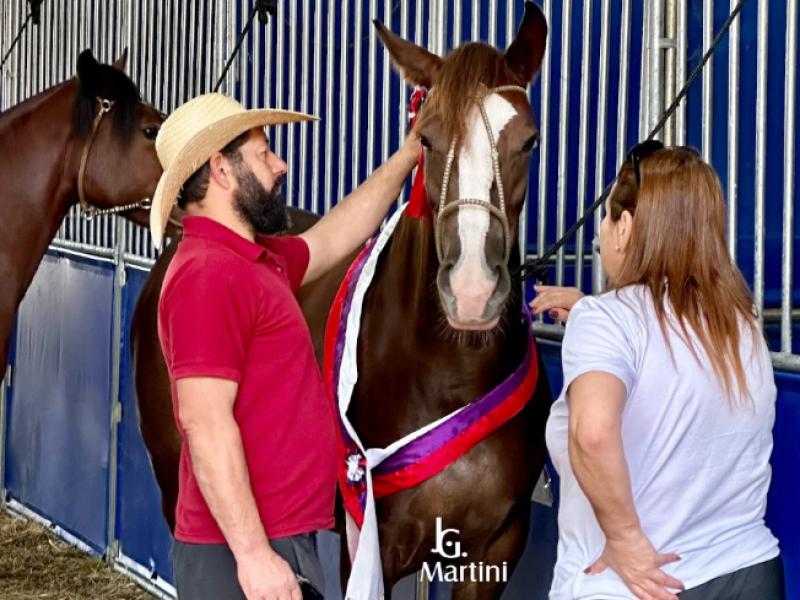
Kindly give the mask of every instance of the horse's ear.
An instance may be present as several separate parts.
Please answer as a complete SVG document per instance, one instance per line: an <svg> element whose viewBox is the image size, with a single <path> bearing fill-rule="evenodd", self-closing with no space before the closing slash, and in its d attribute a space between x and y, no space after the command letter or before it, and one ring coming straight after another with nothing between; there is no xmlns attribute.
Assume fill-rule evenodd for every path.
<svg viewBox="0 0 800 600"><path fill-rule="evenodd" d="M120 71L124 72L126 67L128 54L128 49L129 48L125 47L122 52L118 59L113 63L113 67Z"/></svg>
<svg viewBox="0 0 800 600"><path fill-rule="evenodd" d="M525 4L525 12L522 23L516 37L507 51L505 57L507 64L520 79L526 83L531 82L540 69L546 45L548 27L545 16L540 7L528 0Z"/></svg>
<svg viewBox="0 0 800 600"><path fill-rule="evenodd" d="M441 58L391 32L379 20L374 20L373 23L382 42L406 81L411 84L431 88L435 82L439 70L443 62Z"/></svg>
<svg viewBox="0 0 800 600"><path fill-rule="evenodd" d="M85 49L78 57L77 72L81 88L87 95L92 96L96 95L96 90L98 86L98 81L100 66L89 49Z"/></svg>

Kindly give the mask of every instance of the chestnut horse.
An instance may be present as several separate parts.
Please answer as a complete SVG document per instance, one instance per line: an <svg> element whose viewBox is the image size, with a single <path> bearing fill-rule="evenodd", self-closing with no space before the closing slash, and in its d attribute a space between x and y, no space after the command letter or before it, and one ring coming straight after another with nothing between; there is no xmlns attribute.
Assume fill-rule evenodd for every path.
<svg viewBox="0 0 800 600"><path fill-rule="evenodd" d="M376 22L380 37L408 82L431 88L430 98L420 112L418 125L425 148L424 170L430 215L423 219L404 214L381 256L373 282L365 298L358 347L358 379L349 416L366 447L383 447L490 392L522 363L531 333L521 316L523 300L519 284L509 275L519 265L518 224L527 189L531 153L539 135L524 88L538 72L545 48L547 25L540 9L528 1L520 31L505 55L485 44L467 43L443 59L397 36ZM460 530L460 543L470 562L507 566L510 574L524 549L528 532L531 495L545 458L544 429L551 398L541 359L534 396L522 411L444 470L415 487L376 501L386 597L397 580L418 570L425 561L435 562L435 519L440 516L446 527ZM156 333L157 304L163 276L177 244L173 244L158 260L139 299L133 323L132 340L141 428L161 490L166 519L173 525L180 443L172 414L169 380ZM345 264L303 289L298 296L320 359L328 311L349 264ZM505 583L467 581L453 585L454 599L499 598ZM438 214L444 173L450 146L455 149L444 202L457 208ZM502 186L496 185L487 126L494 135ZM498 196L498 186L505 190L504 203ZM484 207L475 206L475 199L484 199ZM494 90L515 85L514 91Z"/></svg>
<svg viewBox="0 0 800 600"><path fill-rule="evenodd" d="M0 378L5 370L11 330L16 310L33 278L41 260L70 207L78 202L81 184L86 205L100 209L135 204L152 196L161 173L153 142L164 117L157 110L141 101L138 89L124 73L125 54L112 66L99 64L87 49L79 55L77 77L52 87L0 114L0 279L3 283L0 297ZM130 219L143 225L147 223L147 210L137 209L129 212ZM98 99L108 100L109 112L95 124L101 105ZM80 161L85 154L83 180L79 185Z"/></svg>

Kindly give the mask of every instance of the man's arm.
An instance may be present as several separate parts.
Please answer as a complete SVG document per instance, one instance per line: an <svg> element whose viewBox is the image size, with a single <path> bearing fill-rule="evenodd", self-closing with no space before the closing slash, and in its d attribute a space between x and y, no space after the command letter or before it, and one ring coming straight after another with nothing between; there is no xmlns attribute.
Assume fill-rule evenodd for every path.
<svg viewBox="0 0 800 600"><path fill-rule="evenodd" d="M248 599L274 598L299 600L301 596L294 574L286 562L271 549L252 491L239 428L233 416L233 408L238 388L236 381L206 377L189 377L178 380L177 385L179 419L185 433L191 457L193 470L202 494L236 559L239 581Z"/></svg>
<svg viewBox="0 0 800 600"><path fill-rule="evenodd" d="M309 246L310 258L308 268L302 283L306 284L318 278L353 252L373 234L400 193L404 182L417 162L421 148L417 135L413 131L398 150L361 185L336 206L311 228L300 236Z"/></svg>

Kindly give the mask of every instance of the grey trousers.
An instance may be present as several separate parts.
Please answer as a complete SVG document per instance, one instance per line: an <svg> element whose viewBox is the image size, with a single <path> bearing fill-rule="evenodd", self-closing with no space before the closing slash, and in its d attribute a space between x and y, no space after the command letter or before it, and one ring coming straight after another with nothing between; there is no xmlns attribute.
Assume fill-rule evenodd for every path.
<svg viewBox="0 0 800 600"><path fill-rule="evenodd" d="M173 544L173 563L175 580L179 600L246 600L238 581L236 561L229 547L225 544L190 544L175 540ZM310 581L316 589L324 592L324 579L316 547L316 534L312 533L283 538L271 539L270 544L274 551L287 561L293 570Z"/></svg>
<svg viewBox="0 0 800 600"><path fill-rule="evenodd" d="M781 557L779 556L771 560L718 577L700 586L682 592L677 596L682 600L785 600L785 595L783 566Z"/></svg>

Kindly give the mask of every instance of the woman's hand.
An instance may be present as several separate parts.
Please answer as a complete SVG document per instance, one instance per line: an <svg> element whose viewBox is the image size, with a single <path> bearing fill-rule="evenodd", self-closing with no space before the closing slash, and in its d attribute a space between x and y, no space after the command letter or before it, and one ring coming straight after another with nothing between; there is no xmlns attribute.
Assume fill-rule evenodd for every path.
<svg viewBox="0 0 800 600"><path fill-rule="evenodd" d="M679 560L679 556L673 553L658 554L647 537L642 531L638 531L619 539L608 540L603 553L599 559L585 571L592 576L601 572L610 567L620 576L630 590L641 600L678 600L677 595L666 588L670 588L682 591L685 589L683 583L661 570L664 565Z"/></svg>
<svg viewBox="0 0 800 600"><path fill-rule="evenodd" d="M529 306L536 317L548 310L549 317L557 321L566 322L568 318L569 312L577 301L584 296L583 292L577 288L571 287L547 286L538 285L533 287L537 295Z"/></svg>

